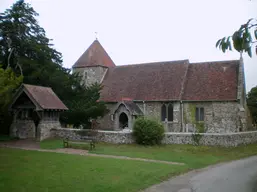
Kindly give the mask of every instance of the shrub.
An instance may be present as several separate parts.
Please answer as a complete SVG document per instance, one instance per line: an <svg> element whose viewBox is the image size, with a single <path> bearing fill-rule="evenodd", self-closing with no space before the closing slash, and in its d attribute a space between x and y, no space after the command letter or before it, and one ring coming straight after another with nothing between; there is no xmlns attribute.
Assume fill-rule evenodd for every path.
<svg viewBox="0 0 257 192"><path fill-rule="evenodd" d="M160 144L164 136L164 128L162 124L156 121L149 119L142 118L138 118L135 122L133 128L133 135L135 139L136 143L144 145L151 145Z"/></svg>
<svg viewBox="0 0 257 192"><path fill-rule="evenodd" d="M196 122L198 123L195 123L195 131L196 132L192 133L193 144L196 145L200 145L200 141L203 136L201 133L204 133L204 128L205 130L204 123L200 122Z"/></svg>

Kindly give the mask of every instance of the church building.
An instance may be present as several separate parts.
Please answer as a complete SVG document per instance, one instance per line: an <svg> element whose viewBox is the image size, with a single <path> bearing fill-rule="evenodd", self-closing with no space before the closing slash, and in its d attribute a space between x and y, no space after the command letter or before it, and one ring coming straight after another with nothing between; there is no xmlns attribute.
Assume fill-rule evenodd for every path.
<svg viewBox="0 0 257 192"><path fill-rule="evenodd" d="M154 119L163 123L167 132L191 132L200 127L204 132L211 133L227 133L243 131L247 131L249 123L249 113L246 104L246 95L243 59L235 60L202 62L200 63L192 63L188 60L169 61L126 65L117 66L107 53L98 40L95 40L76 62L73 66L73 73L79 73L82 77L83 82L88 86L96 82L103 85L100 100L105 102L110 112L103 117L98 119L100 129L107 130L118 130L131 129L136 118L145 116Z"/></svg>

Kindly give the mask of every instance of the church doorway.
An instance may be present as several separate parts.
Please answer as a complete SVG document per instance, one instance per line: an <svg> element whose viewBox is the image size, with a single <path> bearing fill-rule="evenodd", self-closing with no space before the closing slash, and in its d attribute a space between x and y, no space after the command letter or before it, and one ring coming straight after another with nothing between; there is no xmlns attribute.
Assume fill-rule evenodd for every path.
<svg viewBox="0 0 257 192"><path fill-rule="evenodd" d="M39 132L38 127L40 120L40 118L35 110L34 112L33 110L32 115L32 120L34 121L35 127L35 137L36 139L40 139L40 130Z"/></svg>
<svg viewBox="0 0 257 192"><path fill-rule="evenodd" d="M119 128L121 129L128 128L128 116L123 112L122 112L119 117Z"/></svg>

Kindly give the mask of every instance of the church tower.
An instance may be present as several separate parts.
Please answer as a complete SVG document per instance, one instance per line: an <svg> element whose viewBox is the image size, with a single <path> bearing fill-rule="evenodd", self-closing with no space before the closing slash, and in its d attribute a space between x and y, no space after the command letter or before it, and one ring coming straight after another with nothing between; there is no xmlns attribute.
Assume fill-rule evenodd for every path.
<svg viewBox="0 0 257 192"><path fill-rule="evenodd" d="M115 67L114 63L108 54L97 39L89 46L89 47L80 57L75 63L72 67L73 71L73 73L78 73L82 76L82 80L86 86L90 86L94 83L101 83L104 77L108 70L108 68Z"/></svg>

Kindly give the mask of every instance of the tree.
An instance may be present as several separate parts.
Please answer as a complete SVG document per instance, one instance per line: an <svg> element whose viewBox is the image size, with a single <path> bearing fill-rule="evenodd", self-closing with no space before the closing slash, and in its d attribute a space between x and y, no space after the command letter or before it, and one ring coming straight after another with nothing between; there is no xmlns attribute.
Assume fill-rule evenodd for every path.
<svg viewBox="0 0 257 192"><path fill-rule="evenodd" d="M89 128L90 126L90 118L95 119L98 117L102 117L107 111L106 107L104 103L105 102L98 101L100 97L100 90L103 88L98 84L93 84L93 85L89 87L85 87L86 91L79 93L75 96L81 99L77 99L70 101L70 105L74 107L70 110L66 112L64 112L61 118L62 122L75 125L73 126L78 128L81 124L84 128Z"/></svg>
<svg viewBox="0 0 257 192"><path fill-rule="evenodd" d="M257 86L255 87L253 87L249 92L247 95L247 104L252 116L253 122L255 124L257 124Z"/></svg>
<svg viewBox="0 0 257 192"><path fill-rule="evenodd" d="M228 37L224 37L218 40L216 44L216 47L218 47L224 52L226 52L228 50L232 50L232 43L235 50L239 52L247 52L250 57L252 57L252 49L255 45L255 50L257 55L257 20L252 18L253 19L249 19L248 22L242 25L241 26L237 31L235 31L233 35Z"/></svg>
<svg viewBox="0 0 257 192"><path fill-rule="evenodd" d="M9 68L5 70L1 67L0 68L0 128L1 128L0 132L3 133L8 134L8 130L10 122L11 122L11 118L8 112L8 107L12 100L13 94L14 94L16 89L19 87L22 81L23 77L21 76L16 76L12 70L13 69Z"/></svg>
<svg viewBox="0 0 257 192"><path fill-rule="evenodd" d="M70 123L75 121L74 118L76 117L75 113L81 111L78 106L83 106L90 107L85 103L89 103L94 107L90 113L92 114L84 113L84 117L83 122L88 122L89 117L95 113L102 115L102 110L105 110L103 106L97 103L98 98L91 99L90 93L91 94L99 95L100 90L93 87L88 87L85 89L84 85L80 85L81 78L76 74L71 74L71 70L62 66L62 54L54 49L50 39L46 37L45 30L41 27L39 25L36 19L38 13L32 8L30 4L26 3L22 0L19 0L9 9L0 14L0 60L3 64L4 69L8 67L12 68L16 75L23 74L23 83L38 85L51 87L58 96L64 102L74 115L65 116L60 118Z"/></svg>

